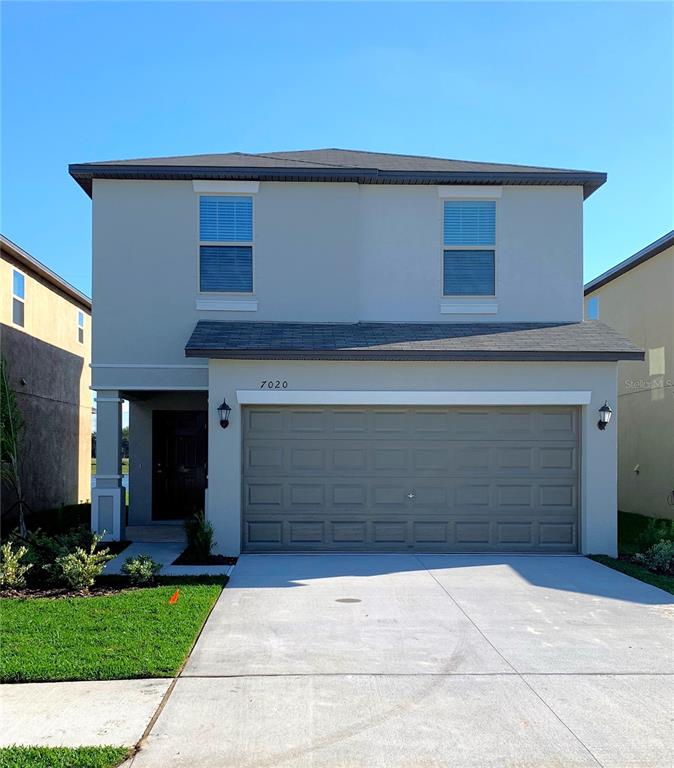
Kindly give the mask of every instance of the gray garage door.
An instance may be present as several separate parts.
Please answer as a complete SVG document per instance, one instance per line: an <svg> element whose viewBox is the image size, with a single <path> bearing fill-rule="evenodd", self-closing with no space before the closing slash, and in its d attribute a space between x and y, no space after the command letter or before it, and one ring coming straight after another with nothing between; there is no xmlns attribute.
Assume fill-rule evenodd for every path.
<svg viewBox="0 0 674 768"><path fill-rule="evenodd" d="M386 551L576 551L578 547L578 514L579 416L577 407L482 407L478 408L396 407L252 407L244 408L243 465L243 548L247 551L302 551L321 550Z"/></svg>

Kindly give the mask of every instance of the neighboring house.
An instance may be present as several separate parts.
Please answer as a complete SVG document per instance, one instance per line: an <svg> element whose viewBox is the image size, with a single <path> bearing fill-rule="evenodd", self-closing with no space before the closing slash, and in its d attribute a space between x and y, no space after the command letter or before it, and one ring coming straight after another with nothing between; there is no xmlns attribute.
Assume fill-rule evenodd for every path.
<svg viewBox="0 0 674 768"><path fill-rule="evenodd" d="M0 351L8 366L10 382L25 424L22 456L24 493L30 509L36 511L91 499L91 384L90 364L91 300L6 237L0 235L1 256L0 287ZM2 489L2 511L10 510L16 500L8 489Z"/></svg>
<svg viewBox="0 0 674 768"><path fill-rule="evenodd" d="M71 165L70 173L93 199L93 281L94 289L93 385L97 393L98 478L93 500L93 525L117 538L124 534L120 480L121 399L130 402L130 525L170 522L204 506L221 553L300 550L616 552L616 428L598 429L599 409L607 400L615 409L617 360L643 360L643 351L600 323L583 322L582 200L605 182L605 174L327 149L301 152L207 155ZM225 400L232 410L227 419L217 409Z"/></svg>
<svg viewBox="0 0 674 768"><path fill-rule="evenodd" d="M674 518L674 231L672 231L585 285L586 317L601 320L647 351L645 361L621 362L618 367L618 395L620 418L618 425L618 505L621 510L661 518Z"/></svg>

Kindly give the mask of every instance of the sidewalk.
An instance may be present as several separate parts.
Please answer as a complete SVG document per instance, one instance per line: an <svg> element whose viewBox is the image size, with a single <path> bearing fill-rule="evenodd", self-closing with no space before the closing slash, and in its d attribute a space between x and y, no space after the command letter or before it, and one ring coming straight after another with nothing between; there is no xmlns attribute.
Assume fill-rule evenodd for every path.
<svg viewBox="0 0 674 768"><path fill-rule="evenodd" d="M84 746L135 746L141 737L174 679L155 679L11 684L0 685L0 747L16 745L23 746L75 747Z"/></svg>

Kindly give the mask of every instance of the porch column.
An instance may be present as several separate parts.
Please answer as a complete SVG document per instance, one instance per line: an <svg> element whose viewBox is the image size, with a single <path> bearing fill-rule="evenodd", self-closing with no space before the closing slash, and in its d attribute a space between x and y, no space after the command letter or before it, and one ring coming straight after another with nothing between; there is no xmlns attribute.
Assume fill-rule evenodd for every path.
<svg viewBox="0 0 674 768"><path fill-rule="evenodd" d="M104 541L123 540L125 533L125 497L122 485L121 462L122 399L118 390L98 390L96 401L96 485L92 492L91 525L93 531L103 535Z"/></svg>

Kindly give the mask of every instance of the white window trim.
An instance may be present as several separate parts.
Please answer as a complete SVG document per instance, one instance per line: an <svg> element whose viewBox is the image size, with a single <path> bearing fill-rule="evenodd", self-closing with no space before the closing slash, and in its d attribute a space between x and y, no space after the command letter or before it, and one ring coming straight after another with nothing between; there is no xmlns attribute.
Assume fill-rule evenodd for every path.
<svg viewBox="0 0 674 768"><path fill-rule="evenodd" d="M77 310L77 321L78 339L78 343L84 344L85 328L85 315L81 310ZM82 332L82 339L79 338L80 334L79 335L80 329Z"/></svg>
<svg viewBox="0 0 674 768"><path fill-rule="evenodd" d="M440 303L440 310L441 314L498 314L498 304L494 302L478 303Z"/></svg>
<svg viewBox="0 0 674 768"><path fill-rule="evenodd" d="M481 199L495 201L495 236L493 245L466 246L460 245L444 245L444 198L441 202L441 244L440 277L441 301L460 302L464 300L472 301L479 300L489 301L497 298L497 288L499 279L498 260L498 250L497 245L499 238L499 204L497 199L501 194L483 195ZM469 250L481 251L494 250L494 294L444 294L444 259L446 250L464 251ZM458 201L471 199L471 194L463 194L450 197ZM457 187L457 189L502 189L490 187ZM449 310L443 310L443 303L440 308L441 314L452 313L459 313Z"/></svg>
<svg viewBox="0 0 674 768"><path fill-rule="evenodd" d="M213 194L224 195L228 194L239 195L253 195L259 193L259 181L199 181L195 180L193 183L193 192L200 194Z"/></svg>
<svg viewBox="0 0 674 768"><path fill-rule="evenodd" d="M202 296L206 300L221 301L228 300L235 301L243 297L248 297L252 299L255 295L256 279L255 262L255 207L253 203L252 216L252 238L250 242L242 241L202 241L200 229L200 203L201 194L211 196L214 194L221 197L234 196L252 196L253 193L231 188L228 192L211 190L210 192L204 191L197 197L197 285L197 309ZM202 246L231 247L251 247L252 292L201 291L200 268L201 263L200 250ZM248 182L221 182L225 184L248 184ZM242 310L238 311L257 311L257 304L254 309ZM256 184L260 182L250 182Z"/></svg>
<svg viewBox="0 0 674 768"><path fill-rule="evenodd" d="M438 186L438 194L440 198L447 199L491 199L502 198L502 186L487 186L453 185L451 186Z"/></svg>
<svg viewBox="0 0 674 768"><path fill-rule="evenodd" d="M258 303L257 299L242 300L228 299L216 300L218 299L196 299L196 307L198 310L217 311L237 311L244 312L257 311L258 307Z"/></svg>
<svg viewBox="0 0 674 768"><path fill-rule="evenodd" d="M241 405L268 404L283 405L462 405L496 406L501 405L590 405L592 395L592 391L548 391L544 390L526 391L383 391L352 391L342 390L338 391L236 390L237 401Z"/></svg>
<svg viewBox="0 0 674 768"><path fill-rule="evenodd" d="M19 328L25 328L26 322L26 316L25 312L26 302L25 298L27 282L27 276L22 270L12 267L12 274L11 278L12 282L12 310L11 308L12 316L11 321L13 326ZM22 325L14 322L14 316L13 303L15 299L23 304L23 319L24 321ZM14 275L15 273L23 277L24 297L20 297L14 293Z"/></svg>

